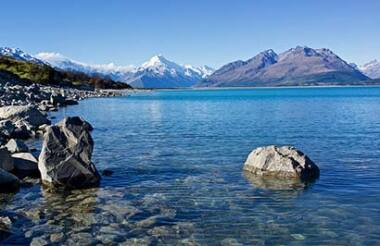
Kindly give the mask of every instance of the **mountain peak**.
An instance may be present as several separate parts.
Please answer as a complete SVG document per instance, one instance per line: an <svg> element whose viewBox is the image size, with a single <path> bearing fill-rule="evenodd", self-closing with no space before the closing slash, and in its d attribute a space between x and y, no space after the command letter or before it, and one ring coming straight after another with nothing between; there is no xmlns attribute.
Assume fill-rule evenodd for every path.
<svg viewBox="0 0 380 246"><path fill-rule="evenodd" d="M43 61L25 52L18 48L2 47L0 47L0 55L10 57L17 60L24 61L32 62L38 64L45 64Z"/></svg>
<svg viewBox="0 0 380 246"><path fill-rule="evenodd" d="M178 65L166 59L163 55L159 54L152 57L146 62L142 64L142 67L145 68L161 66L168 65Z"/></svg>

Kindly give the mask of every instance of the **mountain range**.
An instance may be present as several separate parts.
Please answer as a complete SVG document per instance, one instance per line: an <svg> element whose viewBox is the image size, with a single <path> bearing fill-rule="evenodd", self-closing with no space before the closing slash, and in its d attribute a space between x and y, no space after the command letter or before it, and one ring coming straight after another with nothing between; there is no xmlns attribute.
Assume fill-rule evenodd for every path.
<svg viewBox="0 0 380 246"><path fill-rule="evenodd" d="M161 55L154 56L140 66L119 66L112 63L108 64L88 64L76 61L56 53L40 53L36 55L37 59L47 63L59 69L71 71L81 72L95 76L100 76L106 78L110 78L116 81L120 81L128 84L135 88L172 88L191 87L212 73L215 70L207 66L197 67L189 65L180 65L167 59Z"/></svg>
<svg viewBox="0 0 380 246"><path fill-rule="evenodd" d="M208 66L196 67L189 65L181 65L167 59L161 55L154 56L139 66L121 66L113 63L105 64L88 64L74 60L57 53L39 53L35 55L28 54L19 49L7 48L0 48L0 55L11 57L18 60L51 66L60 71L83 73L89 76L127 83L135 88L181 88L197 86L202 87L233 87L256 86L286 86L309 85L338 85L361 84L370 84L374 82L372 79L380 78L380 62L375 61L359 66L348 63L328 49L315 49L304 46L298 46L278 54L271 49L261 52L247 61L240 60L226 64L216 71Z"/></svg>
<svg viewBox="0 0 380 246"><path fill-rule="evenodd" d="M353 84L366 84L371 80L359 70L345 61L328 49L314 49L304 46L298 46L279 54L270 49L262 52L250 59L245 61L239 60L223 66L196 86L207 87L233 87L256 86L288 86L311 85L331 85L336 84L340 85Z"/></svg>
<svg viewBox="0 0 380 246"><path fill-rule="evenodd" d="M111 79L94 76L81 72L76 72L65 70L57 69L42 60L38 59L38 58L28 54L19 49L7 48L0 48L0 84L11 82L10 83L14 84L27 85L32 83L36 83L64 87L71 87L90 90L95 88L102 89L126 89L131 88L128 84L115 81Z"/></svg>
<svg viewBox="0 0 380 246"><path fill-rule="evenodd" d="M376 60L373 60L363 65L358 67L364 74L373 79L379 79L380 77L380 62Z"/></svg>

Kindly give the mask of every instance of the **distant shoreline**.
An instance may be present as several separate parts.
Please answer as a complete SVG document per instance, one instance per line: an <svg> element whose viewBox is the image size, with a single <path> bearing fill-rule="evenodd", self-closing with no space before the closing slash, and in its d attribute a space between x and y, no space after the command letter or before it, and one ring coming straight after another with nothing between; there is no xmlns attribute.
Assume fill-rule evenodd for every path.
<svg viewBox="0 0 380 246"><path fill-rule="evenodd" d="M256 87L252 86L248 87L193 87L185 88L187 87L179 88L165 88L145 89L134 89L141 92L150 91L165 91L192 90L223 90L227 89L231 90L252 89L292 89L323 88L344 88L371 87L380 87L380 84L376 85L323 85L317 86L319 85L305 86L260 86Z"/></svg>

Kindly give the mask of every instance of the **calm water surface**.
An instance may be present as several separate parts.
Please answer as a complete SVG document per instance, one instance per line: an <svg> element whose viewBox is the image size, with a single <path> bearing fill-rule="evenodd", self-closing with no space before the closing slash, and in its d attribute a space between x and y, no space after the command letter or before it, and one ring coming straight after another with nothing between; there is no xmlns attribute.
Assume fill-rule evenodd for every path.
<svg viewBox="0 0 380 246"><path fill-rule="evenodd" d="M57 195L47 193L38 185L23 189L15 195L1 198L1 209L25 215L14 229L14 235L8 239L7 243L52 242L58 240L68 245L75 244L180 245L380 245L380 88L358 88L304 88L168 91L135 94L128 97L91 99L74 106L68 107L54 114L58 120L67 115L80 115L93 124L95 145L93 160L99 170L109 168L115 172L111 177L104 177L99 188ZM321 177L315 183L304 188L287 186L279 184L272 186L244 174L241 170L246 157L253 148L269 144L291 144L308 154L321 169ZM40 148L40 141L36 140L29 143Z"/></svg>

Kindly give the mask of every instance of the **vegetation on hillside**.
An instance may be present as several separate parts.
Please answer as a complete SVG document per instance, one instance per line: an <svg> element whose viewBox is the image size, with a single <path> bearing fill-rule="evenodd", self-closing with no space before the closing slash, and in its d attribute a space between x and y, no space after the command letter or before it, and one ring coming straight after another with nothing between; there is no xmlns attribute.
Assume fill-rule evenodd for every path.
<svg viewBox="0 0 380 246"><path fill-rule="evenodd" d="M29 62L21 61L8 57L4 56L0 56L0 72L10 73L18 77L23 82L37 83L46 85L65 86L82 88L89 89L97 88L102 89L124 89L131 88L130 86L124 83L114 81L110 79L106 79L98 77L92 77L87 75L83 73L75 72L71 72L58 70L48 65L43 65Z"/></svg>

